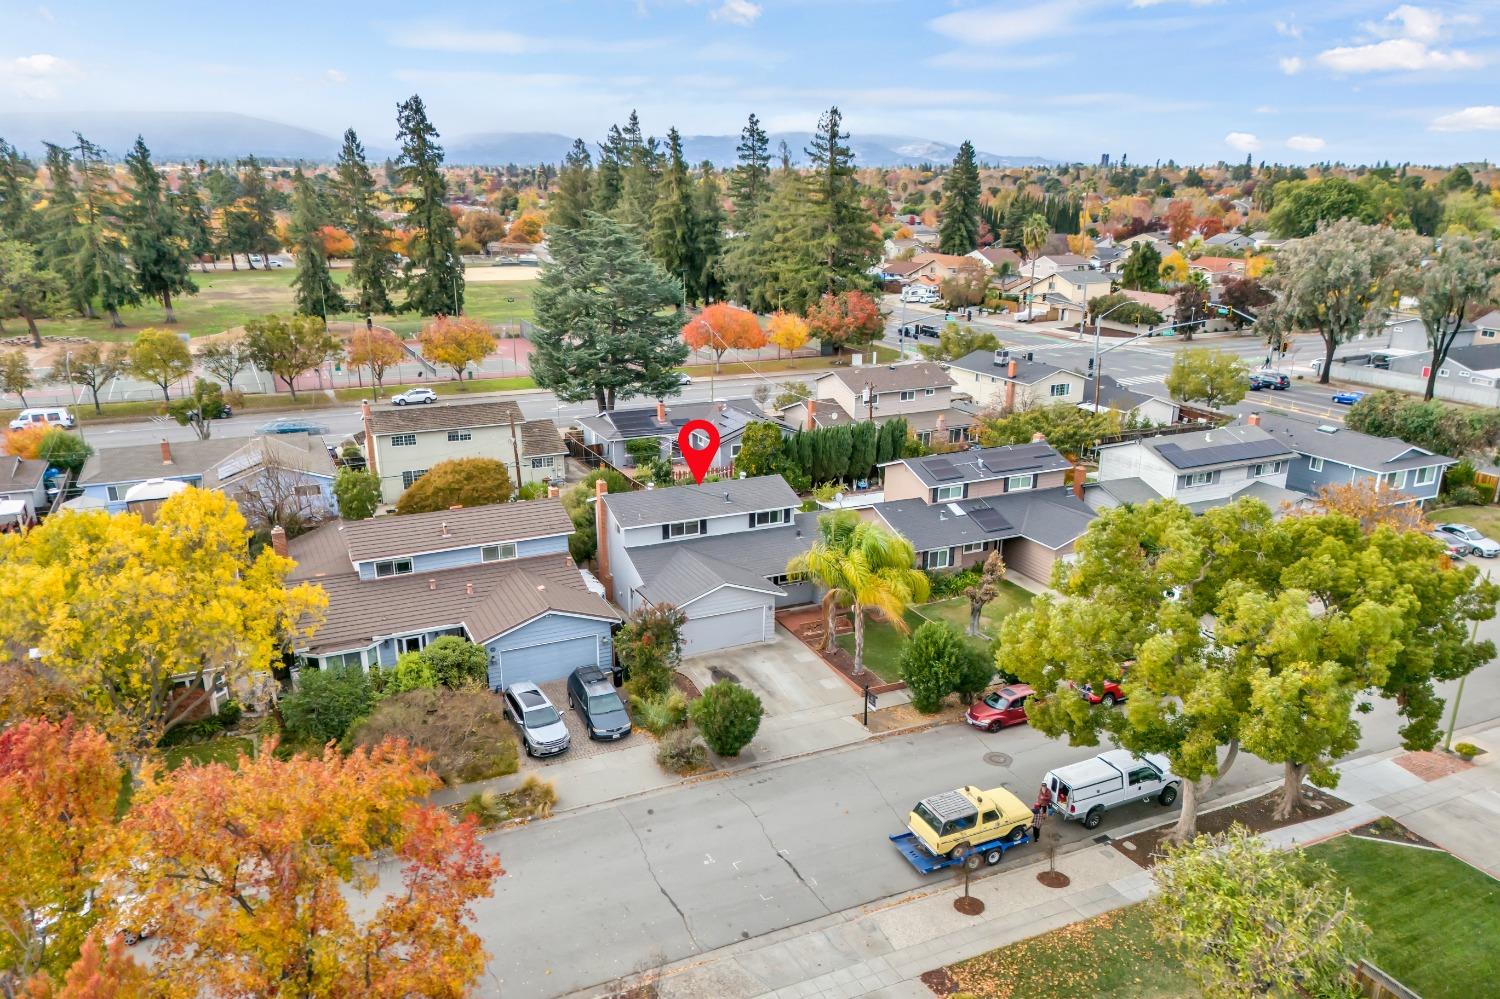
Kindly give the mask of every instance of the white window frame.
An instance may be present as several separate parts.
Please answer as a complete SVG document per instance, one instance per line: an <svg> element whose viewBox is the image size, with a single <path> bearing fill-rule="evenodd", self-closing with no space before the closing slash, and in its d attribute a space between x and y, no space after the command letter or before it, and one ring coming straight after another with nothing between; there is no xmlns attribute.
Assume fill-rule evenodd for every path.
<svg viewBox="0 0 1500 999"><path fill-rule="evenodd" d="M1036 476L1033 472L1029 474L1009 476L1006 479L1006 492L1032 490L1035 486Z"/></svg>
<svg viewBox="0 0 1500 999"><path fill-rule="evenodd" d="M984 550L985 546L984 542L967 543L962 547L963 554L972 554Z"/></svg>
<svg viewBox="0 0 1500 999"><path fill-rule="evenodd" d="M1265 477L1276 473L1278 463L1274 462L1260 462L1249 465L1249 477L1254 478Z"/></svg>
<svg viewBox="0 0 1500 999"><path fill-rule="evenodd" d="M916 390L902 390L899 395L899 401L914 401L916 398Z"/></svg>
<svg viewBox="0 0 1500 999"><path fill-rule="evenodd" d="M964 498L964 484L941 486L935 487L935 502L944 502L958 500Z"/></svg>
<svg viewBox="0 0 1500 999"><path fill-rule="evenodd" d="M689 436L689 443L691 448L695 450L701 450L707 448L709 444L709 438L707 434L701 431L694 430Z"/></svg>
<svg viewBox="0 0 1500 999"><path fill-rule="evenodd" d="M425 634L398 637L395 641L397 656L408 652L421 652L427 643Z"/></svg>
<svg viewBox="0 0 1500 999"><path fill-rule="evenodd" d="M1324 465L1324 459L1320 457L1309 457L1309 470L1315 472L1322 472Z"/></svg>
<svg viewBox="0 0 1500 999"><path fill-rule="evenodd" d="M1187 473L1184 477L1184 481L1183 485L1185 488L1203 486L1212 484L1213 480L1213 472L1200 472L1196 473Z"/></svg>
<svg viewBox="0 0 1500 999"><path fill-rule="evenodd" d="M1070 395L1071 385L1065 382L1063 383L1056 383L1049 386L1049 397L1065 397Z"/></svg>
<svg viewBox="0 0 1500 999"><path fill-rule="evenodd" d="M396 434L391 436L391 447L415 446L417 442L415 433L407 433L405 434Z"/></svg>
<svg viewBox="0 0 1500 999"><path fill-rule="evenodd" d="M467 430L450 430L447 434L447 442L463 442L472 440L472 433Z"/></svg>
<svg viewBox="0 0 1500 999"><path fill-rule="evenodd" d="M668 538L694 537L702 535L702 525L698 519L676 522L667 524Z"/></svg>
<svg viewBox="0 0 1500 999"><path fill-rule="evenodd" d="M107 497L110 502L119 502L124 501L127 492L130 486L119 484L114 484L106 486Z"/></svg>
<svg viewBox="0 0 1500 999"><path fill-rule="evenodd" d="M952 556L951 549L947 548L930 550L927 554L927 561L926 568L931 569L944 569L952 567ZM936 560L940 553L942 561L941 564L937 564Z"/></svg>
<svg viewBox="0 0 1500 999"><path fill-rule="evenodd" d="M515 543L504 543L493 545L481 546L481 562L489 562L511 560L517 558L517 547Z"/></svg>
<svg viewBox="0 0 1500 999"><path fill-rule="evenodd" d="M1436 481L1437 476L1436 474L1437 470L1436 466L1424 466L1414 470L1414 476L1411 482L1412 485L1417 486L1429 485Z"/></svg>
<svg viewBox="0 0 1500 999"><path fill-rule="evenodd" d="M406 470L402 472L403 488L409 488L427 474L428 469L422 469Z"/></svg>
<svg viewBox="0 0 1500 999"><path fill-rule="evenodd" d="M758 511L753 514L756 527L779 525L785 523L785 509L774 509L776 510Z"/></svg>
<svg viewBox="0 0 1500 999"><path fill-rule="evenodd" d="M410 574L414 571L413 562L409 557L378 560L374 562L374 571L376 578L388 578L393 576ZM384 566L386 571L381 571Z"/></svg>
<svg viewBox="0 0 1500 999"><path fill-rule="evenodd" d="M923 390L924 392L924 397L932 397L936 394L936 389L932 388L927 388Z"/></svg>
<svg viewBox="0 0 1500 999"><path fill-rule="evenodd" d="M546 465L550 465L551 461L550 457L546 458L538 457L534 457L530 459L530 467L534 469L538 469L542 468Z"/></svg>

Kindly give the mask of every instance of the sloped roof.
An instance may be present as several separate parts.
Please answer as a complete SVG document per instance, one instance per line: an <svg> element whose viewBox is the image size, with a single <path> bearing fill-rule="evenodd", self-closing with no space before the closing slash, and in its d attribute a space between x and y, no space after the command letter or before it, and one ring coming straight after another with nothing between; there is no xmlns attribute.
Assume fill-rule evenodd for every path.
<svg viewBox="0 0 1500 999"><path fill-rule="evenodd" d="M518 431L522 453L528 456L566 454L566 446L557 425L550 419L530 420L518 425Z"/></svg>
<svg viewBox="0 0 1500 999"><path fill-rule="evenodd" d="M1152 450L1175 469L1200 471L1272 458L1292 458L1295 452L1263 429L1247 425L1231 425L1193 433L1157 436L1107 446L1114 447L1139 445Z"/></svg>
<svg viewBox="0 0 1500 999"><path fill-rule="evenodd" d="M767 581L769 577L785 573L789 561L809 548L818 535L817 522L820 512L796 513L792 523L782 527L757 529L752 534L738 533L680 540L630 548L627 554L646 582L642 589L650 600L665 600L678 605L701 596L726 583L780 593L779 589ZM678 563L677 558L682 552L693 556L691 561Z"/></svg>
<svg viewBox="0 0 1500 999"><path fill-rule="evenodd" d="M917 500L901 500L876 504L872 509L895 531L906 537L917 551L1023 537L1055 550L1083 535L1096 512L1074 496L1068 487L1043 490L1018 492L999 496L930 504Z"/></svg>
<svg viewBox="0 0 1500 999"><path fill-rule="evenodd" d="M639 590L652 603L668 603L681 607L726 585L734 586L778 596L785 592L767 580L765 574L759 574L724 561L710 558L692 550L669 544L660 547L668 549L667 558L648 572L641 568L644 580Z"/></svg>
<svg viewBox="0 0 1500 999"><path fill-rule="evenodd" d="M525 420L518 404L510 399L478 402L429 404L395 407L372 408L370 422L371 428L376 435L489 426L507 425L513 417L518 426Z"/></svg>
<svg viewBox="0 0 1500 999"><path fill-rule="evenodd" d="M44 477L48 466L48 461L37 459L28 459L12 456L0 456L0 493L4 493L34 490Z"/></svg>
<svg viewBox="0 0 1500 999"><path fill-rule="evenodd" d="M1072 464L1046 441L1022 444L972 449L967 451L899 459L884 464L903 464L924 484L931 487L997 479L1015 475L1065 470Z"/></svg>
<svg viewBox="0 0 1500 999"><path fill-rule="evenodd" d="M336 468L320 438L309 435L277 435L252 438L245 445L211 465L204 472L202 482L204 488L219 489L239 479L256 475L272 468L330 478L336 474Z"/></svg>
<svg viewBox="0 0 1500 999"><path fill-rule="evenodd" d="M450 550L531 538L571 534L574 526L559 500L550 498L406 515L389 515L342 523L342 534L351 562L428 552Z"/></svg>
<svg viewBox="0 0 1500 999"><path fill-rule="evenodd" d="M1010 360L1016 362L1016 374L1013 379L1020 384L1033 384L1058 372L1070 370L1029 358L1025 353L985 350L977 350L950 362L950 366L1011 381L1007 373Z"/></svg>
<svg viewBox="0 0 1500 999"><path fill-rule="evenodd" d="M674 402L665 406L667 421L658 421L656 406L621 409L578 418L577 422L607 440L626 440L652 436L669 438L674 441L681 427L688 422L701 419L711 421L719 431L722 440L741 431L748 423L765 419L762 411L752 398L736 398L717 402Z"/></svg>
<svg viewBox="0 0 1500 999"><path fill-rule="evenodd" d="M757 511L798 507L801 501L779 474L760 477L685 485L606 495L604 499L609 515L624 527L635 527L689 520L748 514Z"/></svg>
<svg viewBox="0 0 1500 999"><path fill-rule="evenodd" d="M213 464L220 461L252 441L249 437L203 439L168 442L171 463L164 462L160 443L99 448L88 458L77 480L79 485L90 485L140 481L155 477L199 477Z"/></svg>
<svg viewBox="0 0 1500 999"><path fill-rule="evenodd" d="M1332 423L1323 424L1273 413L1262 413L1259 426L1297 453L1317 457L1377 473L1434 465L1456 465L1456 459L1435 454L1397 438L1384 438L1363 433Z"/></svg>
<svg viewBox="0 0 1500 999"><path fill-rule="evenodd" d="M840 368L823 375L818 378L835 378L857 392L861 392L868 383L874 392L881 393L893 391L941 387L956 384L940 364L928 361L914 361L896 364L878 365L868 365Z"/></svg>

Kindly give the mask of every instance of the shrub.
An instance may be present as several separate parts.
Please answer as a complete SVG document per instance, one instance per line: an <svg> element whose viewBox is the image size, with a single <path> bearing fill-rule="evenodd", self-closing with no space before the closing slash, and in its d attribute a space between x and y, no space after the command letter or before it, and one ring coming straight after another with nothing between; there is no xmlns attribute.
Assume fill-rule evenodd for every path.
<svg viewBox="0 0 1500 999"><path fill-rule="evenodd" d="M524 501L546 498L548 486L545 482L538 481L524 483L517 492L517 499Z"/></svg>
<svg viewBox="0 0 1500 999"><path fill-rule="evenodd" d="M672 688L672 674L680 663L683 642L682 629L686 620L684 613L670 604L662 603L642 607L634 613L616 637L615 648L621 662L629 672L627 686L631 694L642 697L660 697Z"/></svg>
<svg viewBox="0 0 1500 999"><path fill-rule="evenodd" d="M221 706L215 718L220 729L225 730L233 728L240 720L244 711L238 702L231 700Z"/></svg>
<svg viewBox="0 0 1500 999"><path fill-rule="evenodd" d="M427 663L437 684L454 689L473 683L484 684L488 678L488 654L484 648L461 637L449 635L438 638L427 645L419 654Z"/></svg>
<svg viewBox="0 0 1500 999"><path fill-rule="evenodd" d="M518 749L509 724L503 719L501 696L477 685L458 690L442 688L414 690L385 698L351 733L350 739L354 745L371 747L392 736L431 753L430 767L445 784L465 783L514 773L518 767Z"/></svg>
<svg viewBox="0 0 1500 999"><path fill-rule="evenodd" d="M1476 483L1477 469L1471 461L1466 458L1449 467L1443 477L1443 488L1446 493L1451 493L1455 490L1468 487L1474 487Z"/></svg>
<svg viewBox="0 0 1500 999"><path fill-rule="evenodd" d="M395 512L400 515L447 510L454 506L471 507L505 502L512 496L513 488L506 465L497 459L484 457L446 459L437 463L399 497Z"/></svg>
<svg viewBox="0 0 1500 999"><path fill-rule="evenodd" d="M1448 490L1445 497L1448 502L1454 505L1464 506L1485 505L1487 501L1485 497L1475 486L1463 485Z"/></svg>
<svg viewBox="0 0 1500 999"><path fill-rule="evenodd" d="M463 817L474 817L483 827L491 827L512 819L549 817L555 805L556 793L554 785L530 774L519 788L506 792L491 790L475 793L466 800L461 810Z"/></svg>
<svg viewBox="0 0 1500 999"><path fill-rule="evenodd" d="M752 692L734 683L722 681L710 685L703 696L691 705L689 712L708 745L718 755L732 757L738 755L741 749L751 741L758 730L763 711L759 698Z"/></svg>
<svg viewBox="0 0 1500 999"><path fill-rule="evenodd" d="M631 695L632 719L634 723L646 729L659 737L679 726L687 719L688 705L685 695L675 688L664 694L644 696Z"/></svg>
<svg viewBox="0 0 1500 999"><path fill-rule="evenodd" d="M661 741L656 752L656 761L663 770L681 776L699 772L707 766L707 748L694 731L684 728L668 733Z"/></svg>
<svg viewBox="0 0 1500 999"><path fill-rule="evenodd" d="M1465 742L1459 742L1453 748L1455 753L1464 758L1469 758L1477 755L1480 751L1479 747L1471 743Z"/></svg>
<svg viewBox="0 0 1500 999"><path fill-rule="evenodd" d="M283 730L294 742L320 745L341 740L355 723L370 711L374 703L374 695L367 676L357 667L339 669L304 669L299 671L297 688L281 700L280 708Z"/></svg>
<svg viewBox="0 0 1500 999"><path fill-rule="evenodd" d="M965 640L962 653L957 663L953 685L954 692L958 693L962 704L967 705L972 704L976 696L981 693L995 681L996 669L993 657L985 650L979 648Z"/></svg>
<svg viewBox="0 0 1500 999"><path fill-rule="evenodd" d="M977 566L957 572L938 570L927 570L931 593L931 599L938 600L962 594L965 589L979 584L981 574Z"/></svg>
<svg viewBox="0 0 1500 999"><path fill-rule="evenodd" d="M385 695L399 694L418 689L436 687L438 683L431 664L421 652L406 652L399 657L384 690Z"/></svg>
<svg viewBox="0 0 1500 999"><path fill-rule="evenodd" d="M899 661L902 676L908 686L912 705L921 713L933 713L940 710L947 695L956 689L964 661L971 651L958 631L950 625L940 622L927 622L918 627L901 650Z"/></svg>

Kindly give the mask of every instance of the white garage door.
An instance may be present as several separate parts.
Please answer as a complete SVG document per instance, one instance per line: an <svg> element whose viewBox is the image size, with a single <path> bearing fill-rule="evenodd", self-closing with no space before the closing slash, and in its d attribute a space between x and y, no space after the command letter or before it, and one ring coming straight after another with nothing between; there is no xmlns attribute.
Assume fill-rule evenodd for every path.
<svg viewBox="0 0 1500 999"><path fill-rule="evenodd" d="M766 606L761 605L702 617L690 617L683 628L684 642L684 655L688 655L764 641Z"/></svg>

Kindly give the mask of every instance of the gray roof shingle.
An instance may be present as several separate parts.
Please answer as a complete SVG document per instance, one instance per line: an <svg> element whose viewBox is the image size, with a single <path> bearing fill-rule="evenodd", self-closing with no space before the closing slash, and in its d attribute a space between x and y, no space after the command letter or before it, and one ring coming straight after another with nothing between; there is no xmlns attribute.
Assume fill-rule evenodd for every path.
<svg viewBox="0 0 1500 999"><path fill-rule="evenodd" d="M572 534L573 524L558 498L527 501L405 515L387 515L342 524L342 534L351 562L428 552L450 550L524 539Z"/></svg>
<svg viewBox="0 0 1500 999"><path fill-rule="evenodd" d="M697 519L707 519L773 509L796 508L801 504L796 494L778 474L760 477L713 482L606 495L604 499L610 517L626 528Z"/></svg>
<svg viewBox="0 0 1500 999"><path fill-rule="evenodd" d="M930 505L919 500L903 500L877 504L873 509L894 530L908 538L917 551L1019 537L1027 538L1056 551L1085 533L1096 512L1075 497L1070 489L1060 488Z"/></svg>
<svg viewBox="0 0 1500 999"><path fill-rule="evenodd" d="M795 514L793 523L784 527L758 529L751 535L736 533L630 548L629 557L646 582L641 588L649 600L681 604L712 591L725 582L780 594L781 590L769 582L767 578L785 573L787 564L793 557L806 551L818 537L817 512ZM691 556L691 560L679 561L681 555Z"/></svg>
<svg viewBox="0 0 1500 999"><path fill-rule="evenodd" d="M950 366L1011 381L1007 373L1011 360L1016 363L1015 381L1021 384L1032 384L1066 369L1030 358L1025 352L978 350L950 362Z"/></svg>
<svg viewBox="0 0 1500 999"><path fill-rule="evenodd" d="M581 417L577 421L605 439L618 440L654 436L675 439L681 427L692 420L703 419L714 423L720 434L721 440L741 431L748 423L766 419L760 408L752 399L740 398L714 402L677 402L666 406L666 422L656 420L656 407L637 407Z"/></svg>
<svg viewBox="0 0 1500 999"><path fill-rule="evenodd" d="M511 399L477 402L432 404L372 409L370 421L372 431L378 435L398 433L456 429L471 427L507 425L513 417L518 426L525 421L518 404Z"/></svg>
<svg viewBox="0 0 1500 999"><path fill-rule="evenodd" d="M160 443L99 448L86 462L78 478L79 486L143 481L150 478L201 476L212 465L252 442L254 438L240 437L168 442L171 462L164 461Z"/></svg>
<svg viewBox="0 0 1500 999"><path fill-rule="evenodd" d="M940 364L927 361L917 361L897 364L879 365L840 368L819 377L837 379L855 391L860 393L868 383L875 393L951 386L955 383Z"/></svg>
<svg viewBox="0 0 1500 999"><path fill-rule="evenodd" d="M1054 448L1045 442L1032 443L973 449L967 451L900 459L886 464L903 464L927 486L950 485L1003 478L1013 475L1065 470L1072 464Z"/></svg>
<svg viewBox="0 0 1500 999"><path fill-rule="evenodd" d="M1291 458L1295 454L1287 446L1261 428L1247 425L1231 425L1200 432L1148 438L1138 441L1140 445L1150 449L1175 468L1200 470L1241 464L1271 458Z"/></svg>
<svg viewBox="0 0 1500 999"><path fill-rule="evenodd" d="M0 493L4 493L34 490L45 475L48 465L47 461L36 459L27 459L11 456L2 456L0 460Z"/></svg>
<svg viewBox="0 0 1500 999"><path fill-rule="evenodd" d="M1458 463L1453 458L1437 455L1397 438L1383 438L1359 432L1334 424L1321 424L1272 413L1262 413L1259 426L1295 452L1378 473L1434 465L1448 466Z"/></svg>

